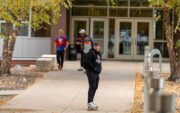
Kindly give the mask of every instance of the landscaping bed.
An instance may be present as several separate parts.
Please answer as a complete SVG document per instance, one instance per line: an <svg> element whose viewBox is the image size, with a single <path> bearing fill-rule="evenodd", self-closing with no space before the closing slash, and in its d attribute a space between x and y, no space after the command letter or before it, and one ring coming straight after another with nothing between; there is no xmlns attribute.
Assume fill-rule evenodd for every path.
<svg viewBox="0 0 180 113"><path fill-rule="evenodd" d="M42 78L43 78L46 72L40 72L36 71L36 67L34 65L28 66L30 67L25 67L18 65L16 66L15 67L11 69L11 75L5 75L5 74L0 76L0 90L24 90L31 86L33 84ZM16 96L17 95L1 95L0 98L0 106L4 104L8 101L12 99L12 98Z"/></svg>
<svg viewBox="0 0 180 113"><path fill-rule="evenodd" d="M4 105L4 104L16 96L17 95L12 95L6 96L8 95L3 95L5 96L0 96L0 106Z"/></svg>
<svg viewBox="0 0 180 113"><path fill-rule="evenodd" d="M142 113L143 111L142 100L143 102L143 93L142 89L144 85L144 79L142 77L142 73L137 73L136 76L135 94L134 100L132 113ZM163 91L163 92L167 94L171 94L175 95L176 99L176 108L180 109L178 108L180 108L180 84L178 83L173 82L169 81L167 81L167 80L169 76L169 74L160 74L159 76L164 78L165 80L165 87ZM180 110L177 110L176 109L175 113L180 113Z"/></svg>

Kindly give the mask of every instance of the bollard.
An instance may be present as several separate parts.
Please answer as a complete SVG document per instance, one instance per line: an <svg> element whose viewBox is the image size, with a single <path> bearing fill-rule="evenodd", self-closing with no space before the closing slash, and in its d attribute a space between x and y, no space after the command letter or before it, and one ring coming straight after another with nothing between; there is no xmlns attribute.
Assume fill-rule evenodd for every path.
<svg viewBox="0 0 180 113"><path fill-rule="evenodd" d="M161 94L162 93L161 90L162 89L164 88L164 79L162 78L150 78L149 80L150 88L154 89L153 90L152 94Z"/></svg>
<svg viewBox="0 0 180 113"><path fill-rule="evenodd" d="M150 94L149 99L149 112L153 112L158 113L160 111L160 94ZM158 112L154 112L157 111L158 111Z"/></svg>
<svg viewBox="0 0 180 113"><path fill-rule="evenodd" d="M150 81L150 88L153 88L155 90L159 90L164 88L164 78L151 78Z"/></svg>
<svg viewBox="0 0 180 113"><path fill-rule="evenodd" d="M148 69L149 65L148 67L148 62L150 63L151 62L150 59L151 61L150 56L151 56L149 52L150 52L150 47L149 46L145 46L144 60L144 68L143 69L144 73L146 73ZM149 57L149 61L148 60Z"/></svg>
<svg viewBox="0 0 180 113"><path fill-rule="evenodd" d="M161 95L160 109L160 113L174 113L175 111L175 96L173 95L168 95L162 94L164 95Z"/></svg>
<svg viewBox="0 0 180 113"><path fill-rule="evenodd" d="M150 84L149 79L153 78L158 77L158 72L157 71L149 70L150 71L146 71L148 72L144 74L145 78L144 76L144 113L149 113L149 102L150 88Z"/></svg>
<svg viewBox="0 0 180 113"><path fill-rule="evenodd" d="M149 80L150 88L154 89L153 90L153 92L149 95L148 99L149 97L149 103L148 101L149 105L148 105L149 107L149 111L151 112L160 113L162 112L159 112L161 108L161 97L162 93L161 89L165 88L164 87L164 79L162 78L150 78Z"/></svg>
<svg viewBox="0 0 180 113"><path fill-rule="evenodd" d="M149 88L147 84L148 83L144 83L144 102L143 106L144 104L143 109L143 113L149 113L149 105L148 104L149 100L148 96L149 98Z"/></svg>
<svg viewBox="0 0 180 113"><path fill-rule="evenodd" d="M148 51L149 52L150 51L150 47L149 46L145 46L145 52Z"/></svg>
<svg viewBox="0 0 180 113"><path fill-rule="evenodd" d="M158 71L151 70L153 69L151 67L151 69L147 71L144 75L145 76L144 79L144 113L149 113L149 100L150 102L149 98L150 92L150 87L151 89L149 79L156 78L158 77Z"/></svg>
<svg viewBox="0 0 180 113"><path fill-rule="evenodd" d="M153 57L156 55L160 56L159 57L159 64L160 72L162 72L162 56L160 50L156 49L153 49L151 52L150 58L152 62L151 62L153 65Z"/></svg>
<svg viewBox="0 0 180 113"><path fill-rule="evenodd" d="M174 113L175 111L175 99L174 95L158 94L151 94L149 97L149 112L152 113Z"/></svg>
<svg viewBox="0 0 180 113"><path fill-rule="evenodd" d="M148 54L145 58L144 63L144 73L147 73L148 70L152 70L152 62L150 57L151 55L149 52Z"/></svg>
<svg viewBox="0 0 180 113"><path fill-rule="evenodd" d="M147 72L148 78L158 78L158 73L159 75L158 71L152 70L150 70Z"/></svg>

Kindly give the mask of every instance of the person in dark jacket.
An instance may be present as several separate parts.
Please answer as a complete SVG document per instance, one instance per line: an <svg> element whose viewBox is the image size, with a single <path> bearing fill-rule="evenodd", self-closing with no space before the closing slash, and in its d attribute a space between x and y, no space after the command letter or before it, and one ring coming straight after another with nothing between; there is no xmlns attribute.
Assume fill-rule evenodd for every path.
<svg viewBox="0 0 180 113"><path fill-rule="evenodd" d="M79 71L83 71L83 52L81 48L82 41L84 40L85 35L86 31L83 29L82 28L79 32L79 34L76 39L76 45L77 53L81 53L80 67L78 70Z"/></svg>
<svg viewBox="0 0 180 113"><path fill-rule="evenodd" d="M93 110L96 109L97 111L98 105L93 102L94 97L97 89L98 88L99 80L99 74L101 73L102 67L101 65L102 61L102 56L100 52L99 53L100 47L99 43L95 42L97 43L94 43L93 47L88 53L86 57L86 62L85 60L86 66L86 72L88 79L89 84L88 99L88 108L89 110Z"/></svg>
<svg viewBox="0 0 180 113"><path fill-rule="evenodd" d="M86 69L85 62L84 64L85 60L85 56L86 57L88 52L93 48L93 43L94 43L92 39L87 35L85 35L83 41L82 39L81 47L82 53L81 60L81 64L84 69Z"/></svg>

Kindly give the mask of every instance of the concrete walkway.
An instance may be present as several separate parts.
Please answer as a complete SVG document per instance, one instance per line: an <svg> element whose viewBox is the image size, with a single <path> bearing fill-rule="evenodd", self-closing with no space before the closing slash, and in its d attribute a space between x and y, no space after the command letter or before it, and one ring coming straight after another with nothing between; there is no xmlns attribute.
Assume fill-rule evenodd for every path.
<svg viewBox="0 0 180 113"><path fill-rule="evenodd" d="M79 67L79 62L65 62L64 70L61 72L57 71L48 73L48 75L37 83L35 84L27 90L10 101L5 105L0 107L0 113L10 113L5 109L10 109L11 111L15 111L15 109L24 110L28 113L90 113L90 111L87 111L87 100L88 84L86 75L82 72L78 72L77 70ZM99 104L100 108L97 112L91 112L94 113L127 113L131 111L134 97L135 77L136 71L142 71L142 63L130 62L123 62L115 61L111 62L106 60L103 64L103 70L101 76L100 84L95 97L95 102Z"/></svg>
<svg viewBox="0 0 180 113"><path fill-rule="evenodd" d="M24 92L24 90L1 90L0 92L0 96L7 95L18 95Z"/></svg>

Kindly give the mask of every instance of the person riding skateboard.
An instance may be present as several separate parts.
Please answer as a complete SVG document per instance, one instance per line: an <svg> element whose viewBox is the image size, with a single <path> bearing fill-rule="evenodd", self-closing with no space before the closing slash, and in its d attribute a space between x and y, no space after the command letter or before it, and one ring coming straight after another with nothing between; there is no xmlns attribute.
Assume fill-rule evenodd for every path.
<svg viewBox="0 0 180 113"><path fill-rule="evenodd" d="M88 80L89 85L88 98L88 110L96 110L98 109L98 105L93 102L96 91L98 87L99 81L99 74L101 73L102 67L101 65L102 61L102 56L100 52L99 53L100 47L99 43L94 43L93 47L88 53L85 60L86 68L86 72Z"/></svg>

